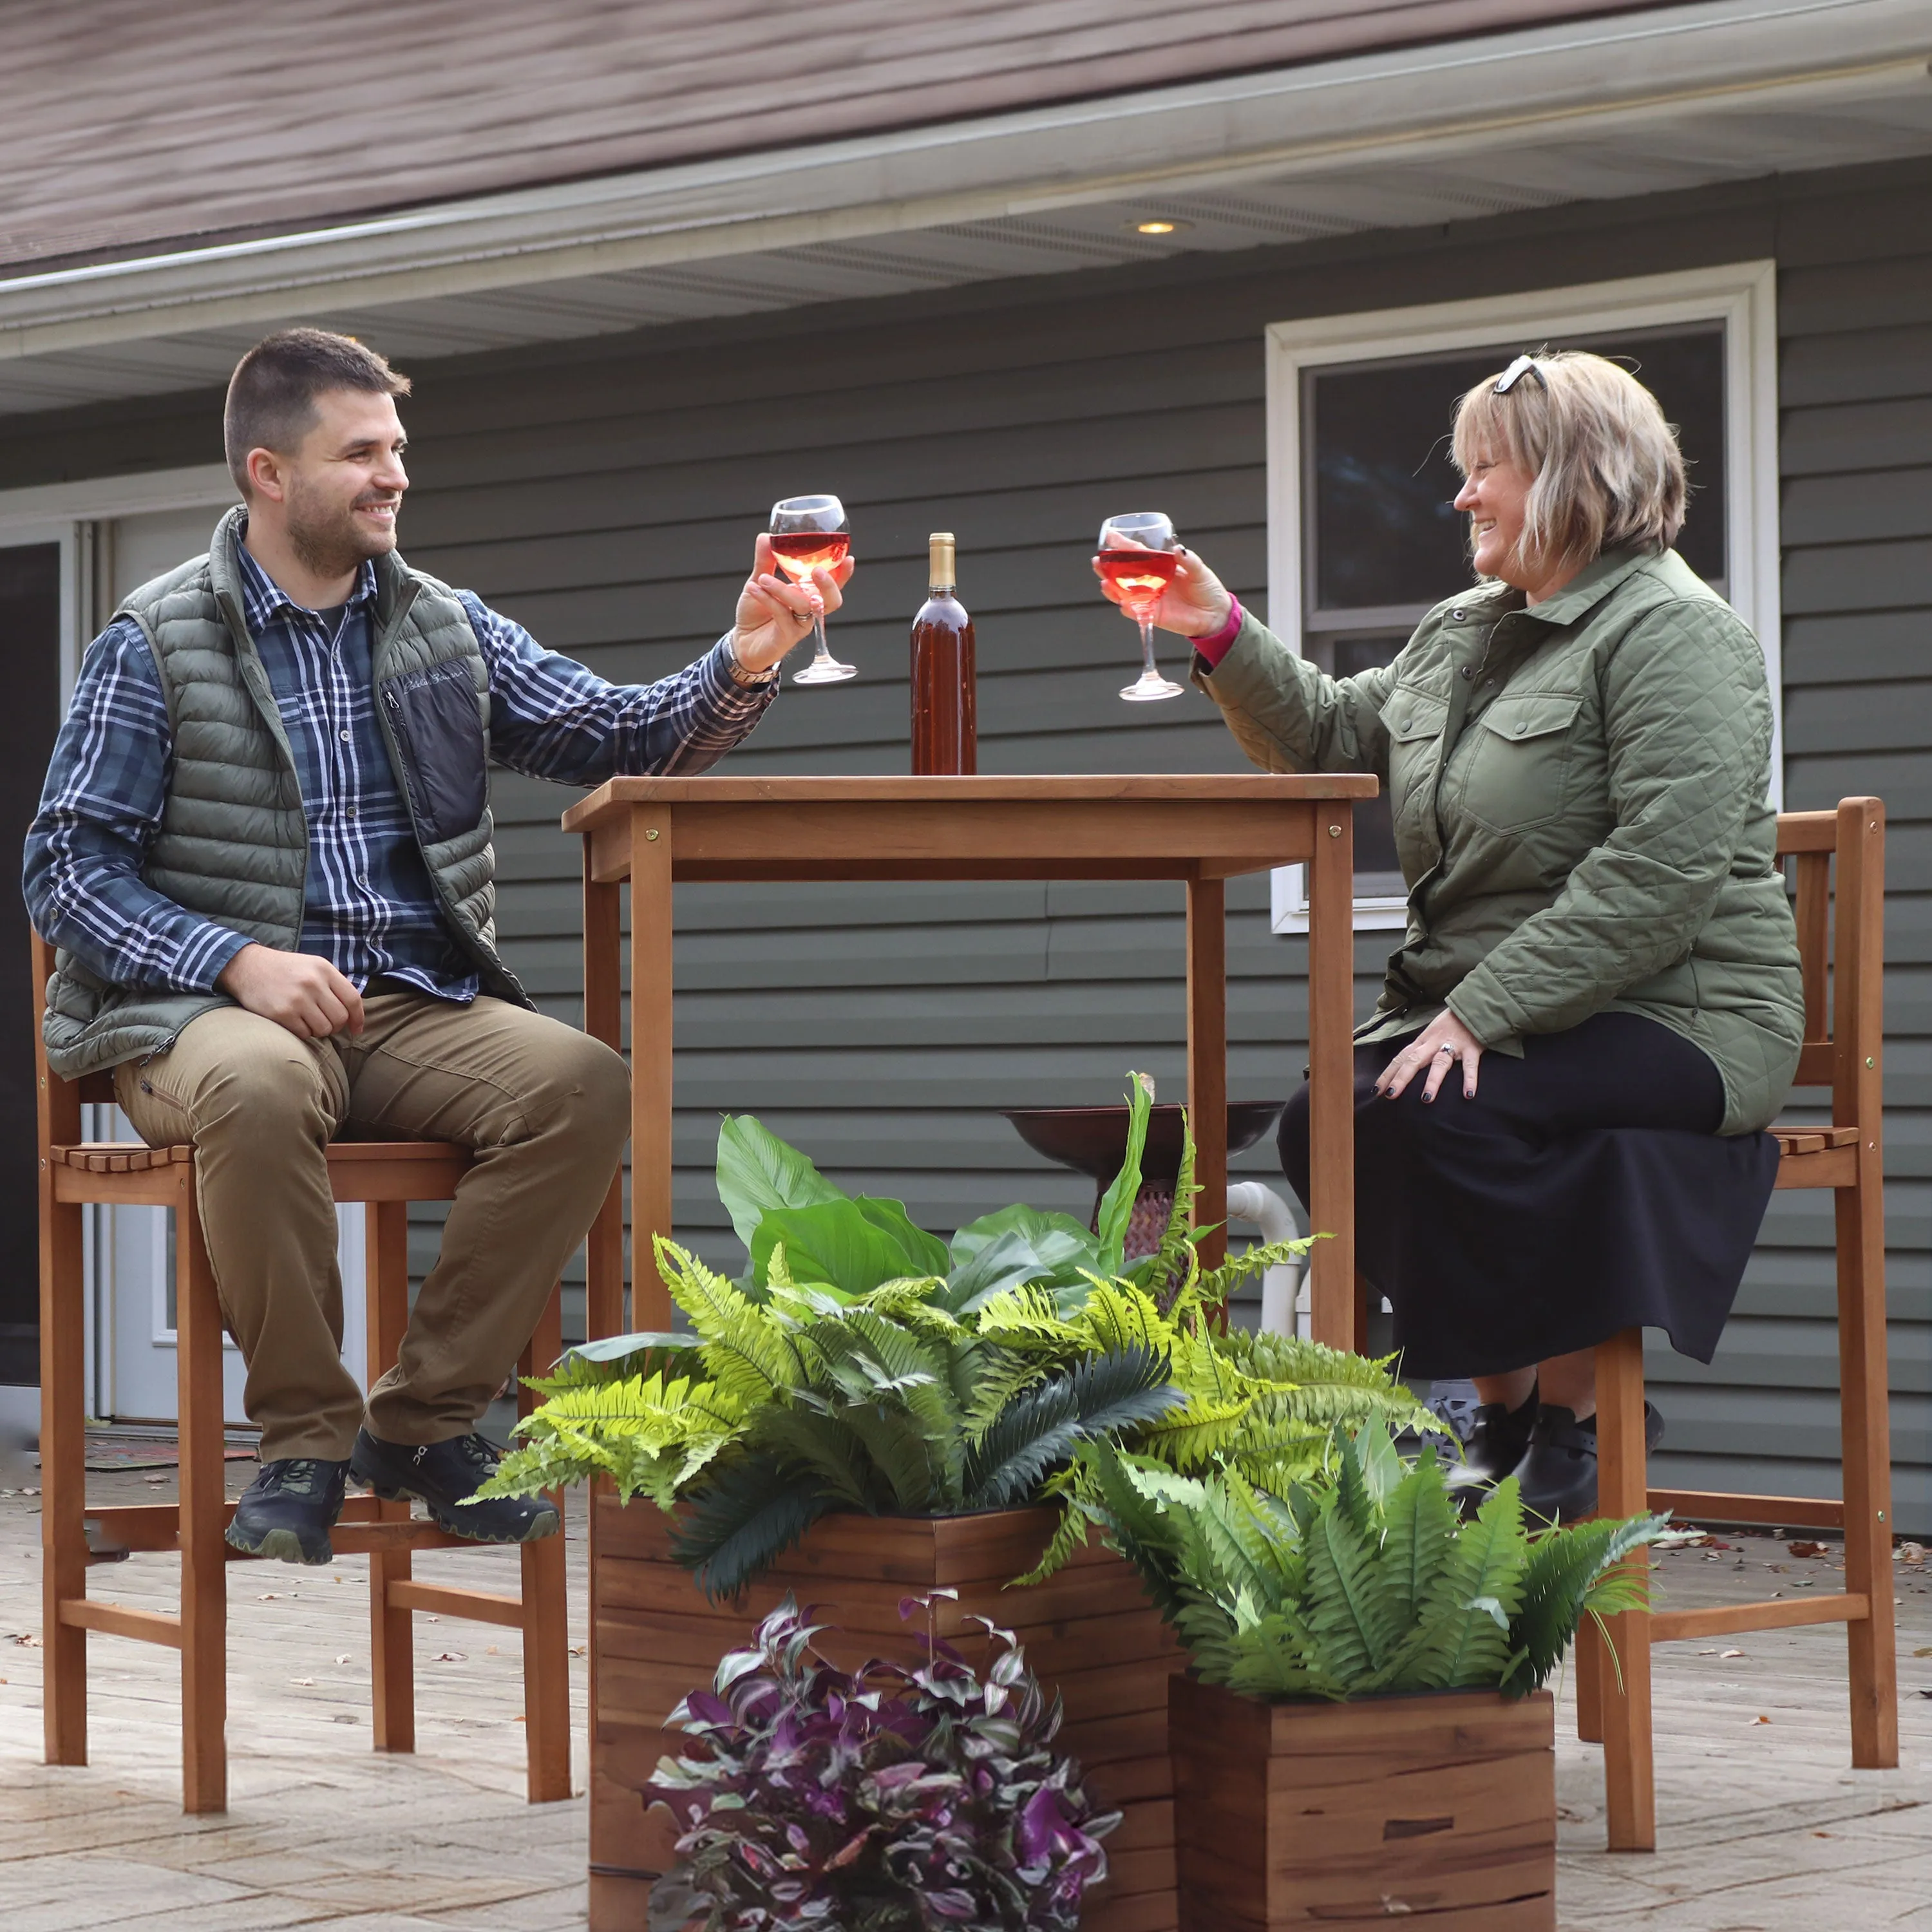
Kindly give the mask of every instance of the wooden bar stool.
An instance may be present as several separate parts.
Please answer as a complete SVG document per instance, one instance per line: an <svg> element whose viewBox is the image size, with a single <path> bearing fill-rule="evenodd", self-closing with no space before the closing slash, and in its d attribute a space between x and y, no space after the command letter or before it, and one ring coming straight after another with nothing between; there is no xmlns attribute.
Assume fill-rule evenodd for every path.
<svg viewBox="0 0 1932 1932"><path fill-rule="evenodd" d="M181 1651L184 1810L193 1814L226 1810L226 1563L247 1558L226 1545L221 1316L198 1210L193 1147L80 1141L82 1105L115 1103L111 1077L100 1073L70 1083L50 1072L39 1023L52 952L36 934L33 942L39 1148L45 1760L53 1764L87 1762L86 1648L89 1631L164 1645ZM175 1214L180 1465L179 1503L89 1510L85 1502L83 1208L87 1204L160 1206ZM484 1548L410 1517L410 1504L352 1496L331 1538L336 1554L370 1556L374 1748L382 1751L415 1748L412 1615L418 1611L502 1625L523 1632L528 1798L535 1804L570 1796L569 1695L563 1536L521 1546L521 1595L417 1582L410 1572L416 1550ZM334 1198L368 1204L368 1370L371 1381L394 1363L407 1318L407 1207L411 1201L448 1200L471 1161L468 1150L446 1143L332 1143L327 1152ZM128 1550L180 1552L180 1609L172 1615L128 1607L88 1596L87 1520ZM560 1299L555 1292L520 1366L526 1375L547 1367L561 1352Z"/></svg>
<svg viewBox="0 0 1932 1932"><path fill-rule="evenodd" d="M1610 1668L1593 1626L1586 1626L1577 1643L1579 1736L1604 1743L1609 1848L1616 1851L1655 1849L1650 1646L1657 1642L1838 1621L1847 1625L1852 1764L1859 1768L1892 1768L1899 1762L1892 1544L1882 1149L1883 806L1876 798L1846 798L1835 811L1780 814L1777 850L1797 860L1797 916L1805 1005L1804 1038L1796 1083L1832 1089L1830 1126L1775 1128L1781 1155L1776 1186L1834 1190L1843 1479L1841 1501L1654 1490L1646 1483L1642 1333L1628 1330L1598 1349L1600 1510L1619 1516L1653 1510L1720 1522L1843 1529L1845 1549L1845 1591L1694 1610L1628 1612L1609 1620L1620 1672Z"/></svg>

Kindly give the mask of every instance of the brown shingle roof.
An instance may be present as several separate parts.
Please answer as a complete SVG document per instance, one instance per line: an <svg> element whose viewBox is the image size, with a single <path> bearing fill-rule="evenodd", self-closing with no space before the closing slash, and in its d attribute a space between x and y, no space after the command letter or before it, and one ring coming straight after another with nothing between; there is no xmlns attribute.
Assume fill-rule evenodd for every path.
<svg viewBox="0 0 1932 1932"><path fill-rule="evenodd" d="M191 238L284 231L491 191L973 117L1553 21L1636 10L1651 0L307 0L301 5L237 5L230 0L77 0L31 8L9 0L0 16L0 262L17 274L59 262L146 252Z"/></svg>

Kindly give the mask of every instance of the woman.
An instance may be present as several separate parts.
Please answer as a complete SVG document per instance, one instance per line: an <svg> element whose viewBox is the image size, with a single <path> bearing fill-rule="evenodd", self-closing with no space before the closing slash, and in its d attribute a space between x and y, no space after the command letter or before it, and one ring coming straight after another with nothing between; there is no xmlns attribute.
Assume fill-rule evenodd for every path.
<svg viewBox="0 0 1932 1932"><path fill-rule="evenodd" d="M1388 789L1409 900L1408 929L1356 1048L1358 1246L1364 1274L1390 1300L1408 1373L1474 1378L1481 1402L1462 1478L1472 1493L1511 1473L1539 1514L1574 1519L1596 1501L1594 1346L1629 1326L1661 1327L1682 1353L1711 1360L1777 1172L1772 1121L1795 1075L1803 1030L1797 944L1767 801L1773 722L1761 650L1744 622L1670 548L1685 517L1684 463L1654 398L1624 370L1594 355L1526 356L1461 398L1453 436L1478 586L1437 606L1390 665L1336 680L1291 652L1190 555L1166 592L1156 621L1196 642L1193 681L1217 702L1244 752L1268 770L1372 771ZM1306 1088L1283 1114L1283 1169L1307 1202Z"/></svg>

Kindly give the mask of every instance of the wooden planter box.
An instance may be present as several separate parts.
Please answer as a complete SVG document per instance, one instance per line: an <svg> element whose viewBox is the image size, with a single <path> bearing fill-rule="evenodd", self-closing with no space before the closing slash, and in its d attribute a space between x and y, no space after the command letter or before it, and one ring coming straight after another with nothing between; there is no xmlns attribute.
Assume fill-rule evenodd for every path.
<svg viewBox="0 0 1932 1932"><path fill-rule="evenodd" d="M1017 1591L1002 1588L1038 1561L1056 1518L1044 1508L937 1519L826 1518L736 1606L712 1606L671 1556L668 1521L654 1505L592 1498L590 1932L643 1932L650 1884L670 1860L673 1833L663 1810L646 1816L641 1790L662 1755L682 1748L682 1735L662 1730L663 1720L692 1688L709 1685L717 1662L790 1592L830 1625L820 1647L844 1668L877 1656L910 1662L918 1656L914 1630L898 1617L900 1600L946 1586L959 1590L958 1603L942 1604L937 1629L976 1661L985 1656L986 1639L964 1619L976 1612L1014 1631L1042 1685L1061 1692L1066 1714L1058 1745L1078 1759L1098 1798L1125 1815L1106 1844L1111 1874L1082 1916L1091 1932L1177 1932L1172 1772L1168 1748L1168 1683L1186 1658L1146 1599L1131 1568L1094 1544L1046 1583Z"/></svg>
<svg viewBox="0 0 1932 1932"><path fill-rule="evenodd" d="M1408 1922L1441 1932L1556 1932L1553 1701L1546 1691L1512 1702L1492 1692L1456 1692L1331 1702L1262 1703L1178 1674L1169 1685L1181 1932L1257 1932Z"/></svg>

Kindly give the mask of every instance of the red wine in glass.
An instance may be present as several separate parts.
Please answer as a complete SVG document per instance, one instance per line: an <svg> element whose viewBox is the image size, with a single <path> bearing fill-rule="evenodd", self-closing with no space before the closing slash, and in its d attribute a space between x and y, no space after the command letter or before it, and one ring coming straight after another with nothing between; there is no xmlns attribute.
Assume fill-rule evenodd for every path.
<svg viewBox="0 0 1932 1932"><path fill-rule="evenodd" d="M776 562L794 582L809 585L812 571L833 568L848 555L850 541L845 512L836 496L821 495L783 500L773 506L768 530ZM839 681L856 676L856 668L834 660L828 650L822 608L814 610L817 649L811 663L794 675L793 683L806 685Z"/></svg>
<svg viewBox="0 0 1932 1932"><path fill-rule="evenodd" d="M1100 532L1098 565L1102 578L1120 592L1121 608L1139 624L1142 641L1144 671L1136 683L1120 691L1123 699L1136 702L1157 700L1181 694L1183 688L1163 676L1158 670L1154 652L1153 615L1183 559L1171 520L1161 512L1126 513L1107 519Z"/></svg>
<svg viewBox="0 0 1932 1932"><path fill-rule="evenodd" d="M814 569L835 568L849 553L850 538L848 532L808 532L775 534L771 538L772 549L781 568L796 580L802 581Z"/></svg>

